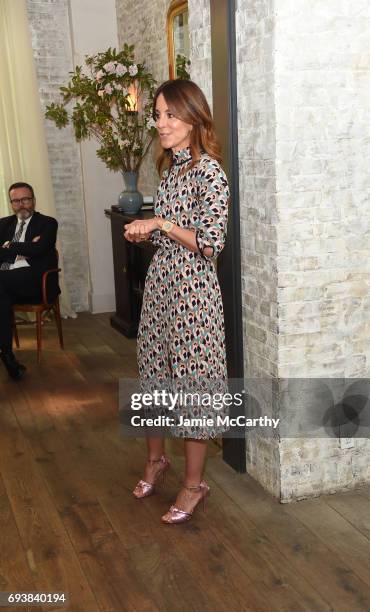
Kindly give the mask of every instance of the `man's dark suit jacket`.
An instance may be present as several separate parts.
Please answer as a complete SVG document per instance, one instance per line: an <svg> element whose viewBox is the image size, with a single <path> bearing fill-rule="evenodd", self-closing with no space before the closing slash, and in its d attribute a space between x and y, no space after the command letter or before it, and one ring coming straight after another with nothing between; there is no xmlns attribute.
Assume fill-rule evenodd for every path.
<svg viewBox="0 0 370 612"><path fill-rule="evenodd" d="M18 218L14 215L0 219L0 264L3 262L9 262L13 263L17 255L22 255L26 257L36 281L41 282L42 275L46 270L58 267L57 262L57 257L55 248L58 225L56 219L34 211L32 217L28 225L25 237L25 242L14 243L8 248L1 248L4 242L13 240ZM57 275L52 274L50 280L50 288L48 292L50 299L55 297L61 292L57 283ZM36 242L32 242L33 238L40 236L40 239Z"/></svg>

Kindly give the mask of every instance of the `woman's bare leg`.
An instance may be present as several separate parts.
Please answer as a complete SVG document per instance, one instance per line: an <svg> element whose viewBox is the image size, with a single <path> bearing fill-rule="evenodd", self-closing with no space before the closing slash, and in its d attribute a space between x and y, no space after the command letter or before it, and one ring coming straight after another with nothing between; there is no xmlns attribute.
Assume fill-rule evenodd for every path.
<svg viewBox="0 0 370 612"><path fill-rule="evenodd" d="M163 437L153 437L151 436L146 438L147 446L147 456L148 460L154 461L160 458L164 454L165 450L165 442ZM161 471L161 467L159 463L154 463L146 462L145 466L144 475L143 479L152 485L155 481L158 471Z"/></svg>
<svg viewBox="0 0 370 612"><path fill-rule="evenodd" d="M185 459L185 470L184 487L180 489L174 505L178 508L187 512L191 512L202 495L202 491L190 490L185 487L197 487L202 480L207 451L207 440L185 439L184 443ZM167 512L165 517L171 515Z"/></svg>
<svg viewBox="0 0 370 612"><path fill-rule="evenodd" d="M185 471L184 486L198 486L202 480L207 451L207 440L185 439L184 443L185 461Z"/></svg>

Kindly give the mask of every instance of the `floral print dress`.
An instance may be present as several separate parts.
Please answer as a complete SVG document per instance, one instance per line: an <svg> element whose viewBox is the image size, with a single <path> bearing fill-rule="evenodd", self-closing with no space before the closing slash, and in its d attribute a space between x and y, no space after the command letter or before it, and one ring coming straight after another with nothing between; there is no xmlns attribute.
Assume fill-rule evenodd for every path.
<svg viewBox="0 0 370 612"><path fill-rule="evenodd" d="M157 192L155 204L155 215L171 221L180 227L196 231L196 240L200 253L193 252L159 230L152 232L151 241L158 247L151 261L146 278L137 343L137 349L140 381L143 388L149 389L152 381L173 382L187 381L187 388L207 390L219 388L224 391L227 378L223 305L216 270L216 259L224 246L227 228L229 190L226 175L217 161L206 154L190 169L191 159L190 149L186 148L174 154L173 166L164 172ZM176 423L169 429L173 436L203 439L213 438L229 428L225 424L219 426L214 416L226 414L227 409L210 406L199 405L177 406L171 415L176 417ZM198 424L178 424L180 413L186 419L198 420ZM199 424L198 418L204 419L209 417L213 420L212 424ZM208 246L213 249L211 257L204 255L204 249Z"/></svg>

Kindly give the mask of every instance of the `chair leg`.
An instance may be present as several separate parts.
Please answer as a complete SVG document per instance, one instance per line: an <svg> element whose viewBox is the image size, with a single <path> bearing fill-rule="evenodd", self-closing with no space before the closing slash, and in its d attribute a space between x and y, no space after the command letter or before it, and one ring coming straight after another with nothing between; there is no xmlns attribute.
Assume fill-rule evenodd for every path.
<svg viewBox="0 0 370 612"><path fill-rule="evenodd" d="M37 359L38 363L40 363L41 357L42 337L42 314L40 311L36 312L36 318L37 338Z"/></svg>
<svg viewBox="0 0 370 612"><path fill-rule="evenodd" d="M16 346L18 349L20 348L18 332L16 323L14 311L13 314L13 334Z"/></svg>
<svg viewBox="0 0 370 612"><path fill-rule="evenodd" d="M57 329L58 331L59 340L61 349L64 350L64 345L62 328L62 324L60 310L59 298L57 298L53 307Z"/></svg>

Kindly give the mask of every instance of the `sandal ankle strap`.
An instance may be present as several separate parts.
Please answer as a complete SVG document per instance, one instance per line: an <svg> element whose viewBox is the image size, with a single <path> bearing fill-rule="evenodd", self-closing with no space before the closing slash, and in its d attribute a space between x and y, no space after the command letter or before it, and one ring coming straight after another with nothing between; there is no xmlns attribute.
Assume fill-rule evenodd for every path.
<svg viewBox="0 0 370 612"><path fill-rule="evenodd" d="M165 461L165 457L163 455L158 459L147 459L147 463L151 464L155 464L156 463Z"/></svg>
<svg viewBox="0 0 370 612"><path fill-rule="evenodd" d="M198 485L188 486L183 484L183 488L184 488L190 491L199 491L203 488L201 484L201 483Z"/></svg>

